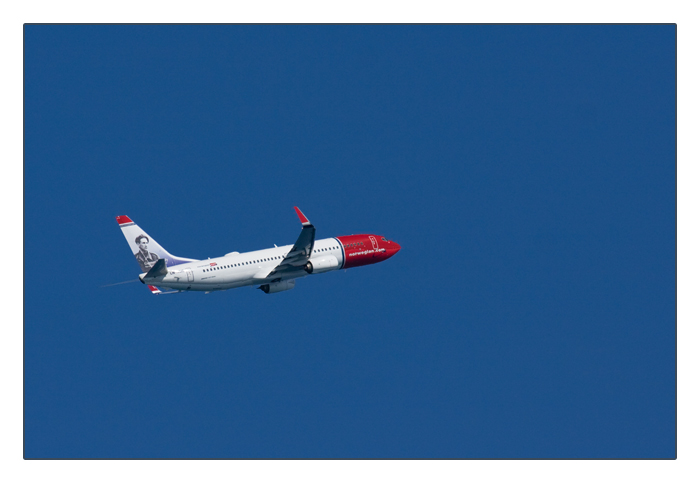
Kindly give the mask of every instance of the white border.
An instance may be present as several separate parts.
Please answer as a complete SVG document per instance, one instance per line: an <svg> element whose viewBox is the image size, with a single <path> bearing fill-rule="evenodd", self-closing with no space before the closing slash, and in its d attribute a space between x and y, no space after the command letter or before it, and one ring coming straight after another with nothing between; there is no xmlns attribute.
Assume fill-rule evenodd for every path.
<svg viewBox="0 0 700 483"><path fill-rule="evenodd" d="M2 58L5 64L2 79L2 145L5 149L2 184L5 253L16 253L17 233L23 233L23 213L16 208L22 197L22 120L23 23L28 22L318 22L468 22L491 23L511 22L546 23L567 22L666 22L678 24L678 422L678 461L206 461L22 461L22 453L22 345L22 285L23 261L15 259L5 261L5 274L15 274L2 280L3 301L10 306L10 317L4 318L0 349L3 387L0 466L7 481L49 481L61 476L74 481L172 480L177 481L269 480L316 481L356 481L360 478L375 481L407 481L519 480L525 476L540 481L689 481L691 475L698 476L698 389L698 281L700 274L697 252L698 188L697 122L694 113L698 111L698 23L689 2L589 1L585 2L523 1L476 2L455 7L454 1L408 2L365 1L341 2L302 1L288 2L277 1L225 3L215 2L148 2L127 0L112 4L86 1L27 1L2 8Z"/></svg>

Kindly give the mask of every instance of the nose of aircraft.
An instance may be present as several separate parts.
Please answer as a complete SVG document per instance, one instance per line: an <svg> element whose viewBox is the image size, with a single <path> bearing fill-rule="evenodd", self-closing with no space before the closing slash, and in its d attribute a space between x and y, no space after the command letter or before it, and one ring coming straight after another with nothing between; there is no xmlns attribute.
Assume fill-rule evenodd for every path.
<svg viewBox="0 0 700 483"><path fill-rule="evenodd" d="M401 246L396 242L392 241L390 244L388 249L389 257L393 256L401 250Z"/></svg>

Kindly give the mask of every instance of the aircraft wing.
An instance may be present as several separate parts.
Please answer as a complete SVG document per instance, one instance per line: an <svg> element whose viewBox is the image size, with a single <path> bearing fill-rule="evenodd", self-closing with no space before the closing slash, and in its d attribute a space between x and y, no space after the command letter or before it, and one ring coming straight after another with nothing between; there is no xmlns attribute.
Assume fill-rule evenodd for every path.
<svg viewBox="0 0 700 483"><path fill-rule="evenodd" d="M302 270L313 252L313 248L315 239L315 228L297 207L294 208L302 224L302 230L292 249L288 253L278 266L269 273L266 278L280 273L298 270Z"/></svg>

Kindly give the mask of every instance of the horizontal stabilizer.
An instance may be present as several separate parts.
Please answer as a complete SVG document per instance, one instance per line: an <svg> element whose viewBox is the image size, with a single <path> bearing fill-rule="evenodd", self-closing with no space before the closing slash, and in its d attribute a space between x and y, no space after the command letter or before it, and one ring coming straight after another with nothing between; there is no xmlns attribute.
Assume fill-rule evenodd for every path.
<svg viewBox="0 0 700 483"><path fill-rule="evenodd" d="M152 268L145 275L144 279L150 278L154 278L166 275L168 272L165 259L162 258L157 260Z"/></svg>
<svg viewBox="0 0 700 483"><path fill-rule="evenodd" d="M158 287L152 285L148 285L148 287L152 294L158 295L169 294L180 293L183 291L179 290L172 290L164 289L162 290Z"/></svg>

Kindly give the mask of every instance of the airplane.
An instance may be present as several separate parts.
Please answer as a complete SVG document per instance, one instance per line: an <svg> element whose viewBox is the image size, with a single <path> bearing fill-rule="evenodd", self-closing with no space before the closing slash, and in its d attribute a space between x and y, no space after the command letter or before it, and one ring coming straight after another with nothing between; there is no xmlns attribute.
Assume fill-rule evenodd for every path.
<svg viewBox="0 0 700 483"><path fill-rule="evenodd" d="M377 263L392 257L402 248L399 244L380 235L367 234L344 236L315 240L315 228L298 207L293 207L302 225L302 230L295 244L241 253L235 251L218 258L199 260L174 256L167 251L137 225L127 216L117 216L116 220L142 270L139 280L148 287L153 294L167 294L200 291L207 293L255 285L267 295L293 289L297 278Z"/></svg>

